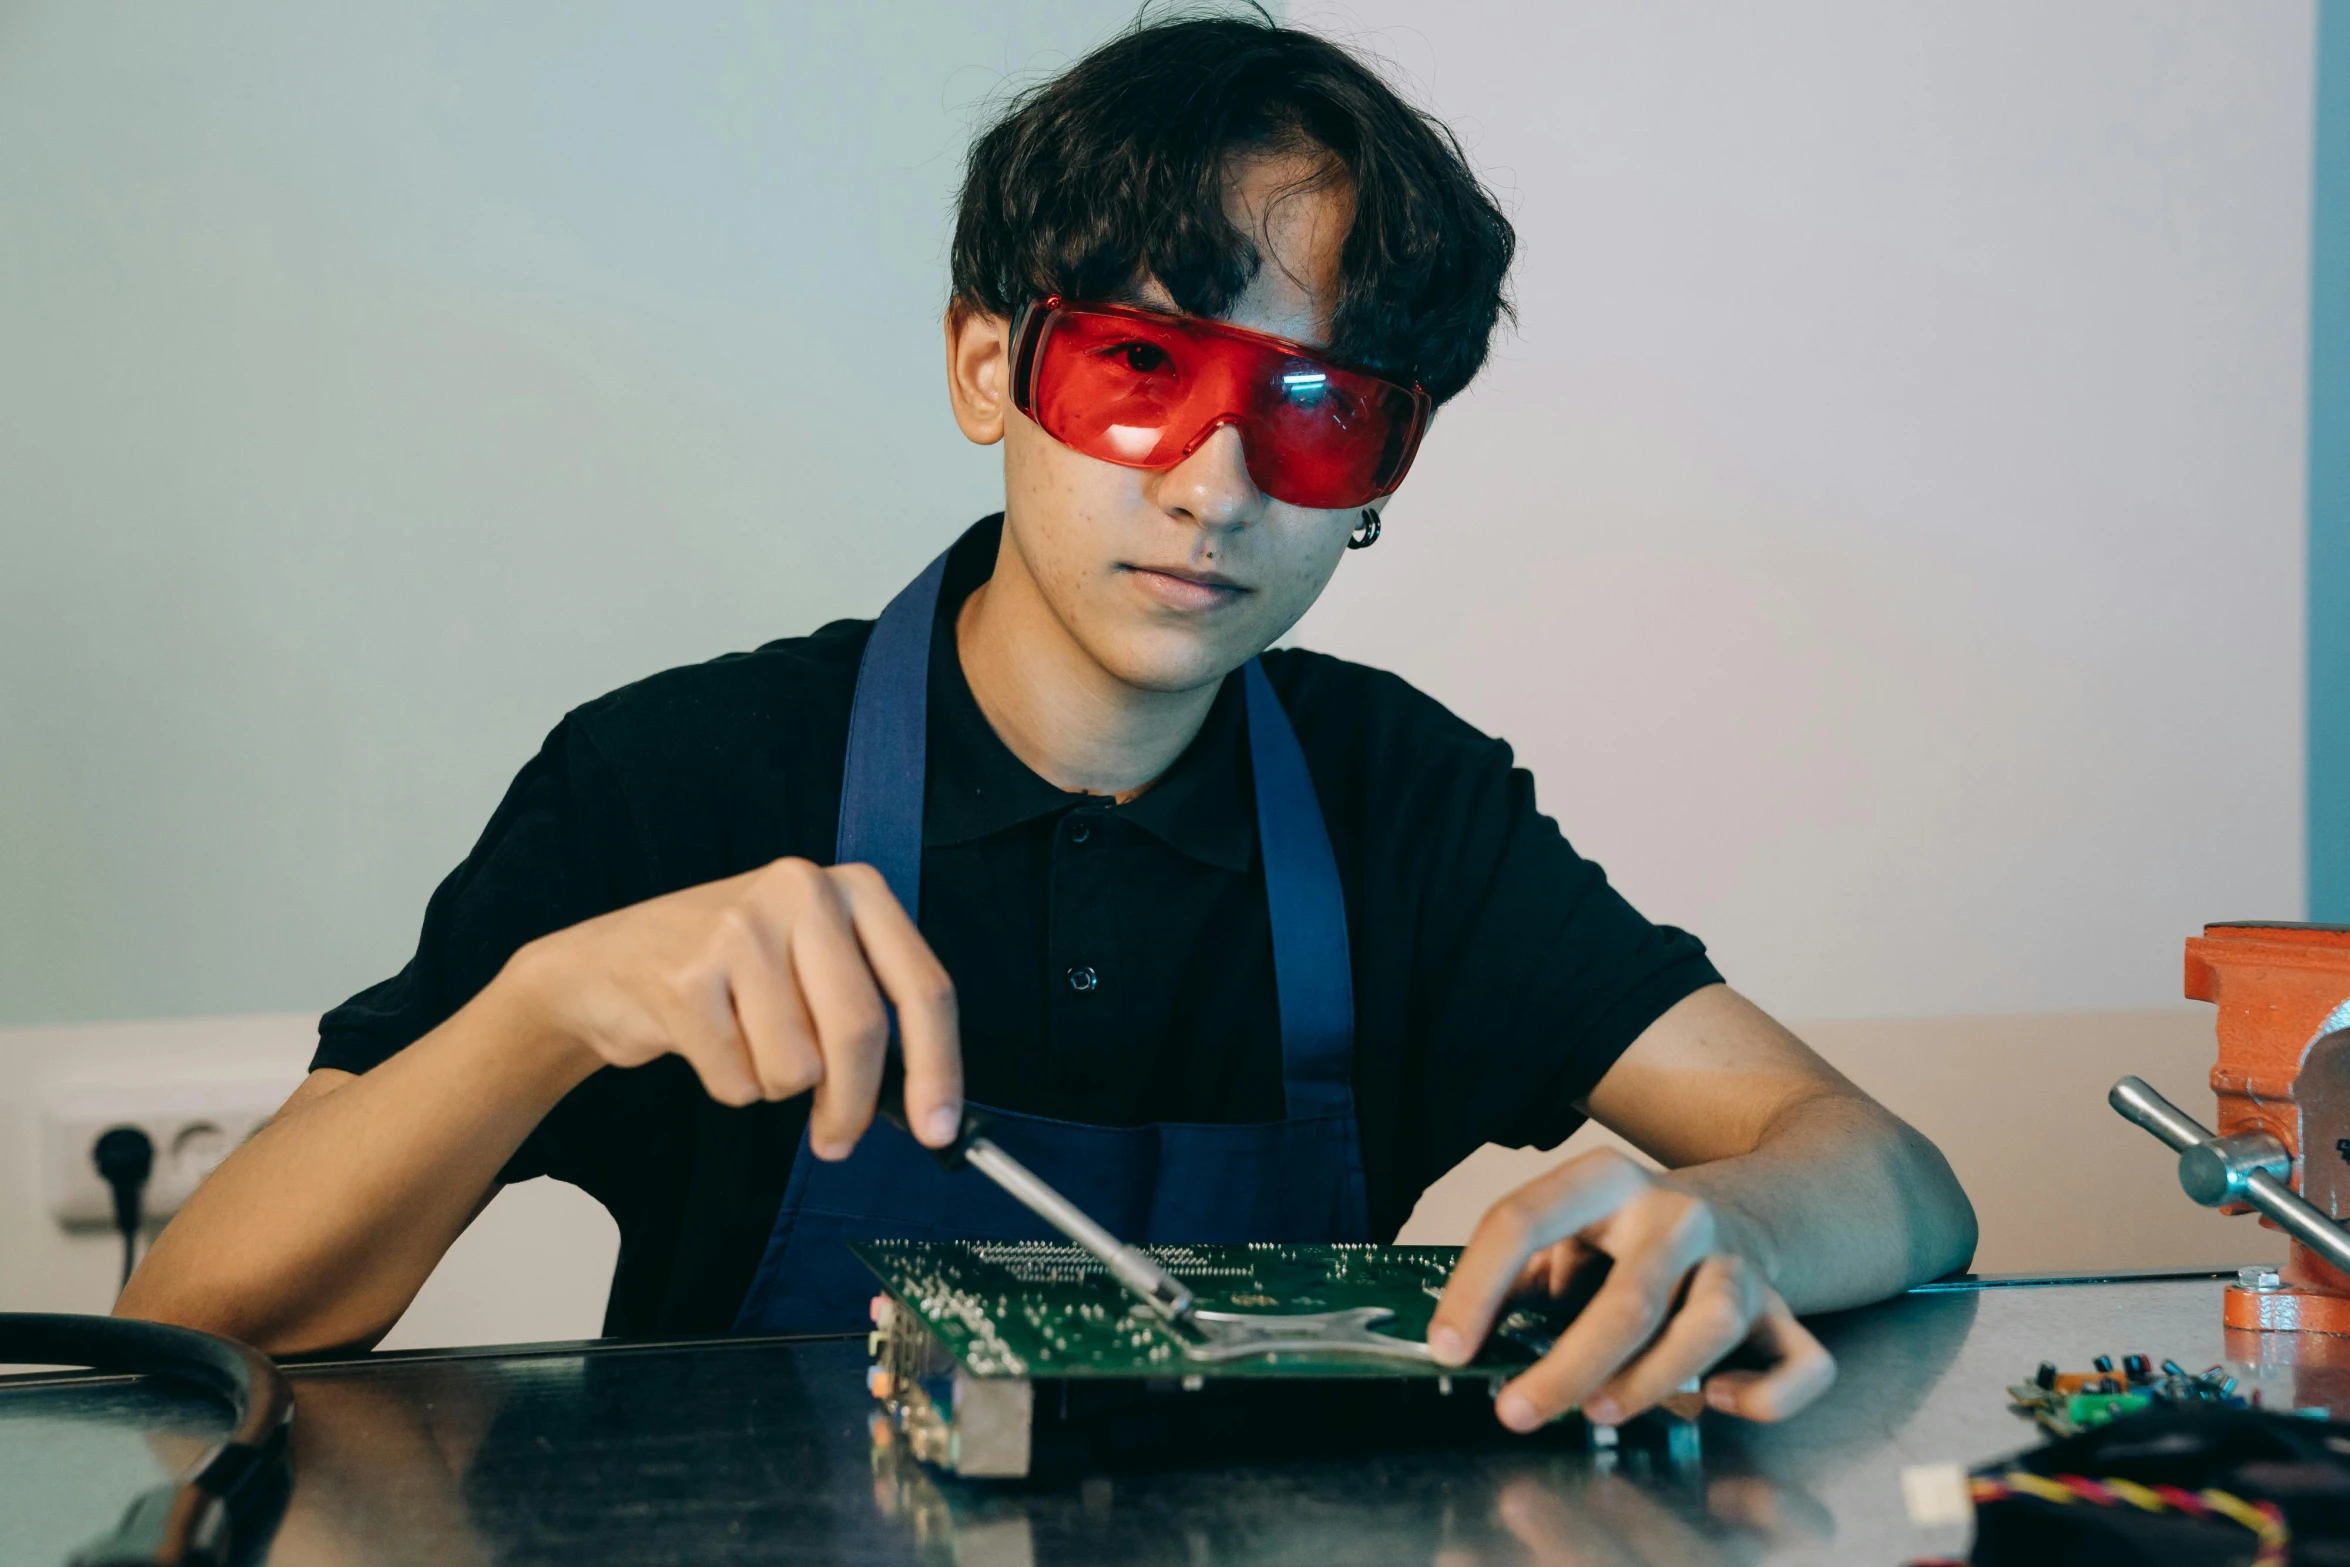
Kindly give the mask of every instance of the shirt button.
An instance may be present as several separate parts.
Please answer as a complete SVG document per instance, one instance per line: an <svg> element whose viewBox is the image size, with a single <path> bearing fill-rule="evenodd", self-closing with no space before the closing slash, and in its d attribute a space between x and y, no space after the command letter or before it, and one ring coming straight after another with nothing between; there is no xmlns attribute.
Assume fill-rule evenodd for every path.
<svg viewBox="0 0 2350 1567"><path fill-rule="evenodd" d="M1086 993L1095 990L1098 984L1098 976L1093 968L1081 966L1068 969L1067 978L1072 989L1080 993Z"/></svg>
<svg viewBox="0 0 2350 1567"><path fill-rule="evenodd" d="M1083 845L1091 836L1091 825L1081 820L1073 822L1068 833L1069 841L1073 844Z"/></svg>

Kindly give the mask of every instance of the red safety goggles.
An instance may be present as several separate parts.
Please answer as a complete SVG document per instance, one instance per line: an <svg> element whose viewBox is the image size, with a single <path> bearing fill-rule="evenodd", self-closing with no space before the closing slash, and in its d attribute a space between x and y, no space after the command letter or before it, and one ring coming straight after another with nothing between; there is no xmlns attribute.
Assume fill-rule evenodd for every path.
<svg viewBox="0 0 2350 1567"><path fill-rule="evenodd" d="M1317 510L1359 507L1398 488L1410 465L1431 412L1424 390L1333 362L1298 343L1213 320L1111 304L1067 304L1057 296L1027 305L1014 326L1012 372L1013 404L1061 443L1083 454L1126 467L1164 469L1180 463L1226 423L1240 430L1247 471L1264 495Z"/></svg>

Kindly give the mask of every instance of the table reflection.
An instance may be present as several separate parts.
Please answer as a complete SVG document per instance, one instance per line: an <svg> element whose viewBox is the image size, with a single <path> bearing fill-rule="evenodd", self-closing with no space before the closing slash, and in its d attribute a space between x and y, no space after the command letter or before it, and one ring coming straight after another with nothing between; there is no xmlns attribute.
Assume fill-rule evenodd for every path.
<svg viewBox="0 0 2350 1567"><path fill-rule="evenodd" d="M299 1375L293 1429L295 1486L277 1522L266 1560L315 1567L381 1567L427 1559L457 1567L478 1567L495 1559L475 1523L464 1483L505 1399L506 1379L481 1375L459 1362L409 1366L388 1377L371 1376L361 1367ZM180 1431L151 1432L148 1445L165 1472L187 1473L206 1455L210 1443Z"/></svg>
<svg viewBox="0 0 2350 1567"><path fill-rule="evenodd" d="M1179 1461L1015 1486L941 1479L911 1460L863 1390L861 1345L747 1346L361 1368L298 1376L300 1482L273 1561L342 1564L672 1559L688 1537L737 1559L914 1561L933 1567L1094 1567L1096 1563L1425 1562L1434 1567L1722 1567L1814 1556L1836 1527L1808 1476L1848 1465L1852 1449L1903 1423L1944 1375L1975 1315L1973 1295L1913 1300L1899 1314L1855 1313L1820 1325L1844 1366L1844 1386L1817 1409L1777 1432L1655 1414L1624 1428L1615 1447L1596 1447L1573 1421L1532 1443L1497 1432L1490 1446L1318 1451L1325 1434L1303 1429L1284 1458L1238 1465L1201 1451Z"/></svg>
<svg viewBox="0 0 2350 1567"><path fill-rule="evenodd" d="M1835 1533L1830 1510L1800 1486L1756 1472L1724 1473L1706 1463L1697 1427L1659 1419L1628 1428L1616 1449L1489 1457L1441 1476L1421 1472L1396 1500L1419 1503L1394 1516L1365 1519L1364 1504L1389 1488L1377 1462L1336 1472L1099 1476L1032 1490L942 1480L911 1460L884 1424L874 1428L873 1496L879 1517L902 1531L926 1567L1031 1567L1083 1562L1422 1561L1434 1567L1732 1567L1779 1554L1800 1557ZM1214 1513L1181 1505L1190 1479L1223 1491Z"/></svg>
<svg viewBox="0 0 2350 1567"><path fill-rule="evenodd" d="M2107 1306L2080 1295L2081 1329L2049 1327L2060 1296L2003 1303L1994 1315L2032 1322L2029 1342L1985 1344L1973 1295L1921 1297L1817 1324L1842 1365L1840 1384L1819 1406L1780 1428L1644 1417L1602 1448L1572 1421L1533 1439L1328 1430L1302 1412L1293 1429L1251 1430L1128 1467L1015 1485L942 1479L920 1467L874 1421L861 1342L725 1342L399 1358L294 1367L296 1483L266 1560L305 1567L708 1561L990 1567L1396 1562L1422 1567L1715 1567L1846 1558L1898 1526L1898 1462L1977 1456L2029 1441L1995 1386L2042 1352L2072 1355L2116 1331ZM216 1406L115 1383L0 1391L0 1476L40 1474L39 1447L106 1434L129 1445L97 1496L57 1494L30 1562L60 1562L139 1489L193 1463L222 1420ZM2182 1323L2210 1314L2200 1296L2175 1297ZM1931 1451L1902 1452L1901 1436L1919 1425ZM1930 1554L1921 1540L1869 1559ZM1973 1332L1966 1373L1951 1367ZM2194 1351L2175 1328L2160 1340Z"/></svg>
<svg viewBox="0 0 2350 1567"><path fill-rule="evenodd" d="M1807 1475L1838 1472L1909 1421L1947 1373L1975 1321L1977 1296L1956 1294L1907 1300L1900 1310L1843 1314L1818 1324L1844 1368L1839 1389L1792 1424L1767 1431L1707 1415L1692 1421L1655 1413L1623 1428L1613 1446L1597 1445L1578 1421L1553 1430L1541 1444L1503 1442L1490 1449L1317 1457L1306 1451L1287 1464L1220 1467L1208 1462L1020 1487L943 1478L915 1462L885 1419L868 1415L872 1498L879 1522L898 1531L926 1567L1046 1567L1110 1561L1175 1564L1366 1561L1424 1562L1433 1567L1735 1567L1767 1560L1819 1560L1836 1534L1835 1515L1808 1484Z"/></svg>

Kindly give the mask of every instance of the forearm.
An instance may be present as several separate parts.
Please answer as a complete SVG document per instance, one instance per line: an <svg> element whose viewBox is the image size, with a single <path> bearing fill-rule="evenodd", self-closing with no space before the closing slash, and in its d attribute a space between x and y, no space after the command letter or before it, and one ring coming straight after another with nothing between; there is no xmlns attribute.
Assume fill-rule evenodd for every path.
<svg viewBox="0 0 2350 1567"><path fill-rule="evenodd" d="M1976 1244L1976 1224L1971 1205L1939 1150L1898 1118L1861 1096L1827 1093L1795 1102L1771 1119L1752 1153L1674 1170L1666 1182L1705 1197L1795 1311L1814 1312L1867 1304L1966 1264Z"/></svg>
<svg viewBox="0 0 2350 1567"><path fill-rule="evenodd" d="M501 1168L552 1106L595 1067L595 1057L546 1034L522 988L503 976L446 1023L366 1074L296 1101L223 1163L164 1230L121 1297L117 1313L224 1332L276 1353L371 1343L389 1329L492 1190Z"/></svg>

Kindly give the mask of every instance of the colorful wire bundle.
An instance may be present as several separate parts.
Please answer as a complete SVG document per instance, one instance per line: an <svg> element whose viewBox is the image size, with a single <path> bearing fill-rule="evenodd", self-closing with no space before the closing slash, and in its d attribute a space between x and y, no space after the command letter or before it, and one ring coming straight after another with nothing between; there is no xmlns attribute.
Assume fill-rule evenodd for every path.
<svg viewBox="0 0 2350 1567"><path fill-rule="evenodd" d="M2291 1535L2281 1510L2269 1502L2254 1503L2216 1488L2193 1492L2167 1485L2147 1486L2119 1478L2094 1479L2073 1475L2044 1476L2021 1470L2009 1470L1993 1475L1972 1477L1968 1490L1976 1506L2017 1496L2028 1496L2055 1503L2087 1502L2099 1506L2128 1505L2147 1512L2175 1511L2199 1518L2219 1517L2252 1531L2259 1541L2252 1567L2285 1567Z"/></svg>

